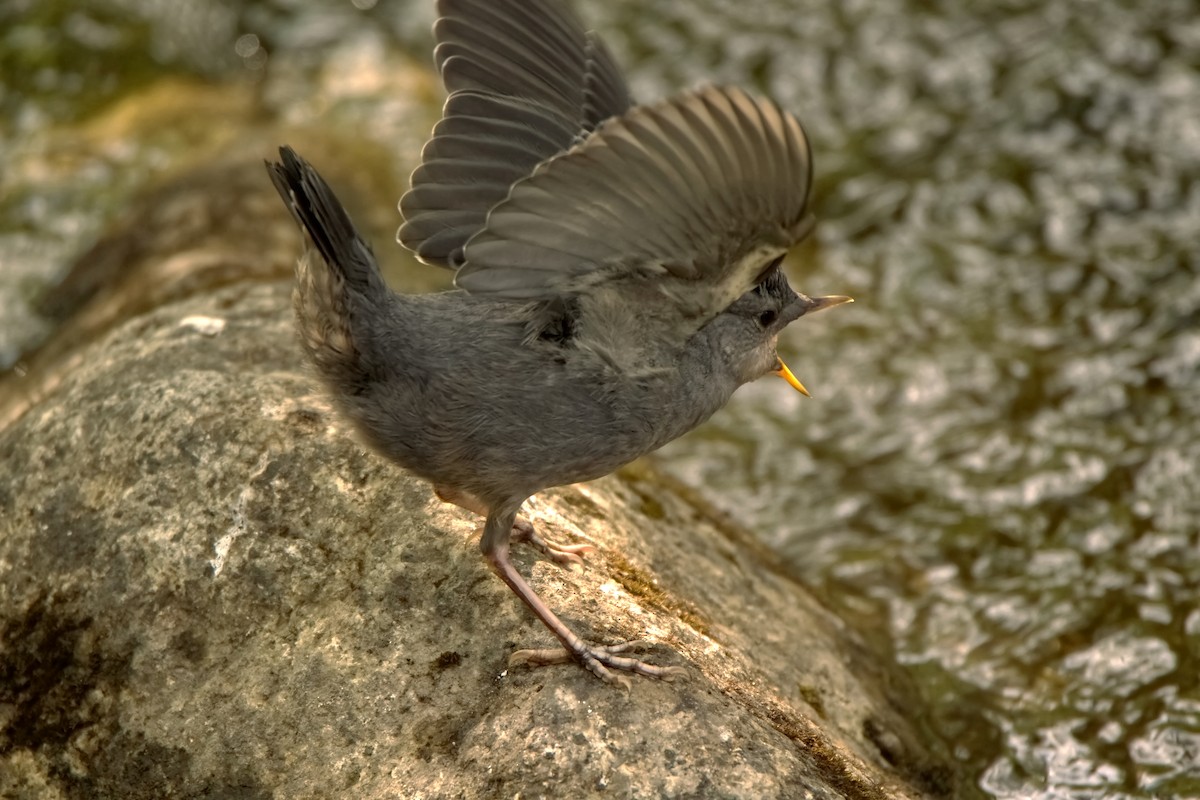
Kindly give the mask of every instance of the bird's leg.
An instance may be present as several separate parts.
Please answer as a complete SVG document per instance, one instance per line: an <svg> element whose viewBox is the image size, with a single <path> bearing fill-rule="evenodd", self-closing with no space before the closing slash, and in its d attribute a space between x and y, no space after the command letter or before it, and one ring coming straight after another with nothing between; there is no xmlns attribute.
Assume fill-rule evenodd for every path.
<svg viewBox="0 0 1200 800"><path fill-rule="evenodd" d="M533 524L523 517L516 517L513 526L511 542L527 543L560 566L567 567L583 564L582 556L595 551L595 547L589 544L565 544L547 539L538 534ZM488 517L488 510L485 504L475 496L463 490L443 485L434 485L435 494L442 500L453 504L484 517Z"/></svg>
<svg viewBox="0 0 1200 800"><path fill-rule="evenodd" d="M627 690L630 686L627 677L616 674L611 670L626 671L669 680L687 673L682 667L660 667L620 654L636 648L639 642L626 642L608 646L591 645L580 638L550 610L514 566L508 553L516 515L522 500L514 503L510 501L492 510L486 521L480 547L491 568L562 643L563 649L516 651L510 658L510 664L525 662L536 665L562 663L572 658L582 663L587 669L607 683L618 685Z"/></svg>
<svg viewBox="0 0 1200 800"><path fill-rule="evenodd" d="M583 556L596 550L594 546L586 543L578 544L565 544L547 539L538 534L534 525L525 518L517 517L513 524L511 541L529 544L560 566L567 567L583 564Z"/></svg>

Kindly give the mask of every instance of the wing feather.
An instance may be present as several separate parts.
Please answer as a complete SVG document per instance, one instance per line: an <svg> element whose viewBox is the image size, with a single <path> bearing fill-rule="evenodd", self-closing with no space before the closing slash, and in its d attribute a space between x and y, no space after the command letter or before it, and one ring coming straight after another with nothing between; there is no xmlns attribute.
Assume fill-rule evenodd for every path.
<svg viewBox="0 0 1200 800"><path fill-rule="evenodd" d="M398 233L399 241L427 263L456 268L463 261L463 247L472 236L484 228L489 210L506 198L512 185L531 174L539 164L567 150L607 118L624 113L631 105L626 84L608 49L595 34L586 32L564 3L552 0L438 0L439 18L435 24L435 60L449 95L441 118L422 154L422 164L412 175L411 188L399 202L405 221ZM473 192L443 191L446 184L471 187Z"/></svg>
<svg viewBox="0 0 1200 800"><path fill-rule="evenodd" d="M717 314L760 280L763 266L804 236L810 228L806 207L811 183L810 149L800 123L769 100L754 98L739 89L709 86L656 104L639 106L607 122L567 152L542 163L487 215L486 226L467 242L456 284L467 291L519 300L585 294L602 285L644 293L646 278L671 281L661 288L678 302L678 313L693 327Z"/></svg>

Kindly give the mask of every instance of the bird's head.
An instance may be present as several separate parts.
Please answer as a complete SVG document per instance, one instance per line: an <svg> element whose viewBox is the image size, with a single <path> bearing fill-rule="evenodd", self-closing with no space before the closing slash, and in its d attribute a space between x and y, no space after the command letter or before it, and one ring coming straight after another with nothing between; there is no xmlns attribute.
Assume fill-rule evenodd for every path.
<svg viewBox="0 0 1200 800"><path fill-rule="evenodd" d="M847 296L808 297L792 289L782 271L776 267L769 270L763 280L733 303L718 319L722 321L719 339L722 355L734 371L739 383L753 381L768 373L776 373L803 394L808 395L807 391L786 366L777 354L777 339L780 332L790 323L805 314L853 301Z"/></svg>

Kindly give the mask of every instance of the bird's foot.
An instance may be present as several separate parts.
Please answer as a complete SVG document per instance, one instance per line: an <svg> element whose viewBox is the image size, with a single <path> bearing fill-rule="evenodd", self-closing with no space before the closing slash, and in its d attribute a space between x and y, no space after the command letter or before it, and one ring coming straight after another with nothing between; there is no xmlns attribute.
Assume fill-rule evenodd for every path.
<svg viewBox="0 0 1200 800"><path fill-rule="evenodd" d="M592 673L610 685L616 685L628 692L631 687L628 678L612 670L631 672L670 681L687 675L687 669L675 666L658 666L621 654L644 649L648 644L641 640L634 640L611 645L590 645L580 641L577 649L560 648L516 651L509 658L509 666L524 664L538 666L579 661Z"/></svg>
<svg viewBox="0 0 1200 800"><path fill-rule="evenodd" d="M543 538L536 530L532 523L523 518L517 518L512 527L512 537L511 541L528 543L548 558L560 566L565 567L582 566L583 560L582 556L595 551L595 547L589 544L563 544Z"/></svg>

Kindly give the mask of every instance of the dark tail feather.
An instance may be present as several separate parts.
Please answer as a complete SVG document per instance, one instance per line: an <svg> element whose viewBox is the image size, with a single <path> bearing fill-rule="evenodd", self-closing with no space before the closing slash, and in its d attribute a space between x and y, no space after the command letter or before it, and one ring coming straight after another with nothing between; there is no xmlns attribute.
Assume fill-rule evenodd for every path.
<svg viewBox="0 0 1200 800"><path fill-rule="evenodd" d="M329 186L312 167L288 147L282 147L280 163L267 162L267 172L290 211L308 235L311 245L296 264L293 304L302 345L324 380L334 389L334 396L354 395L369 383L373 362L372 318L378 314L378 309L390 296L369 245L363 240Z"/></svg>
<svg viewBox="0 0 1200 800"><path fill-rule="evenodd" d="M339 272L349 287L368 295L384 287L371 246L358 233L344 208L330 187L314 168L289 147L280 147L281 163L266 162L267 171L276 189L296 220L307 233L313 244L329 267Z"/></svg>

